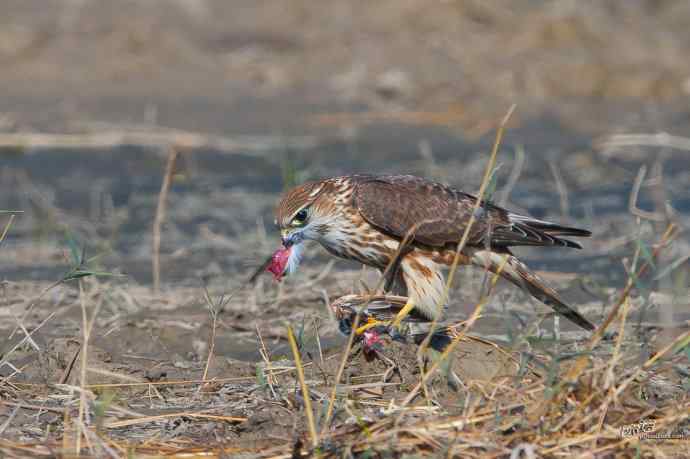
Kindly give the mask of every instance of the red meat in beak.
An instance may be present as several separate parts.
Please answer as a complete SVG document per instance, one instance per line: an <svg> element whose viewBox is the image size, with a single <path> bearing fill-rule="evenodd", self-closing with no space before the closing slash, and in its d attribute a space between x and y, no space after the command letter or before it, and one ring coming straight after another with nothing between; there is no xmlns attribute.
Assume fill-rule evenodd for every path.
<svg viewBox="0 0 690 459"><path fill-rule="evenodd" d="M291 248L287 248L282 245L273 255L269 264L266 269L268 271L272 273L276 281L281 281L286 269L291 250Z"/></svg>

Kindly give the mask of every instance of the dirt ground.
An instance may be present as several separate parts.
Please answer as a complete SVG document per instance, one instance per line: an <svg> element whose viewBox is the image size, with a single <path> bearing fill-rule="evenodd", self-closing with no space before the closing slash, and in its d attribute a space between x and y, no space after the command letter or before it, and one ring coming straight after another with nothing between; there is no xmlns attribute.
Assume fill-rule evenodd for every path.
<svg viewBox="0 0 690 459"><path fill-rule="evenodd" d="M207 452L228 457L299 457L313 453L304 398L287 335L287 324L297 333L317 426L324 422L332 388L337 385L336 409L319 452L339 457L465 456L508 457L527 443L537 456L590 455L688 456L687 438L638 441L622 438L617 429L650 418L665 432L687 432L690 385L686 334L690 318L688 226L690 222L690 109L690 7L687 2L463 1L291 2L223 1L44 1L39 9L33 2L2 0L0 8L0 110L0 229L8 228L0 243L0 451L9 457L79 453L94 456L157 455ZM310 246L301 272L277 284L266 274L254 286L244 286L247 276L280 244L271 213L282 190L306 179L357 172L414 173L473 192L478 189L498 123L512 104L518 105L499 153L494 200L516 211L590 229L594 235L581 250L519 250L520 255L596 325L605 321L637 267L650 265L629 291L623 328L618 315L603 341L590 350L590 336L561 321L558 337L547 308L501 282L453 358L408 407L404 402L422 376L415 345L390 342L384 347L401 371L385 376L390 364L354 350L336 383L346 339L327 306L333 299L377 284L376 272L330 258L320 247ZM447 323L466 320L481 297L484 273L462 268L452 291ZM170 146L179 149L161 232L159 292L152 289L152 229ZM592 356L587 369L567 385L565 374L581 353ZM671 223L677 229L668 248L657 245ZM92 326L85 349L83 310ZM427 369L439 355L427 355Z"/></svg>

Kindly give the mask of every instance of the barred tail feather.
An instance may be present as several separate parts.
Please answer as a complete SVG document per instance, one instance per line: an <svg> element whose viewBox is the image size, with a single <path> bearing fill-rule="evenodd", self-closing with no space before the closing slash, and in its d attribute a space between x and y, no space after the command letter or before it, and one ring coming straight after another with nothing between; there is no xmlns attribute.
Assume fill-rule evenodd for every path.
<svg viewBox="0 0 690 459"><path fill-rule="evenodd" d="M500 275L522 289L572 322L585 329L590 331L595 329L594 325L576 311L566 304L559 298L558 294L516 257L508 252L504 254L483 250L474 253L472 260L475 265L486 267L494 273L503 263L504 257L508 257Z"/></svg>

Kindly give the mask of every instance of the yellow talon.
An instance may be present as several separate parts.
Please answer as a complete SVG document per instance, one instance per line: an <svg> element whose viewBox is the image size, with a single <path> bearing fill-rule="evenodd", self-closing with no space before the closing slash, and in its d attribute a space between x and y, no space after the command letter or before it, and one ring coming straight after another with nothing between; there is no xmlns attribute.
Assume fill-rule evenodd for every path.
<svg viewBox="0 0 690 459"><path fill-rule="evenodd" d="M404 306L396 315L392 323L391 328L399 328L400 324L405 317L407 317L412 310L415 306L413 299L409 298Z"/></svg>
<svg viewBox="0 0 690 459"><path fill-rule="evenodd" d="M415 306L413 299L409 299L404 306L396 315L393 321L380 321L368 316L367 323L357 328L354 332L358 335L360 335L369 329L378 326L389 326L392 328L399 328L401 323L409 314Z"/></svg>
<svg viewBox="0 0 690 459"><path fill-rule="evenodd" d="M375 319L371 317L367 318L367 323L359 327L355 330L356 335L360 335L369 329L380 325L386 325L389 323L387 322L383 322Z"/></svg>

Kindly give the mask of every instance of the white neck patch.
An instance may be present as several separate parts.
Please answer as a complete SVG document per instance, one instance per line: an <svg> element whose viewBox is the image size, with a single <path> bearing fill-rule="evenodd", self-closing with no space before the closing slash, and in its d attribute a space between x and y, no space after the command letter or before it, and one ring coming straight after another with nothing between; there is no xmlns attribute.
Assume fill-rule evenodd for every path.
<svg viewBox="0 0 690 459"><path fill-rule="evenodd" d="M293 274L297 269L302 259L304 251L304 244L302 241L301 243L293 245L292 244L287 263L286 272L289 274Z"/></svg>

